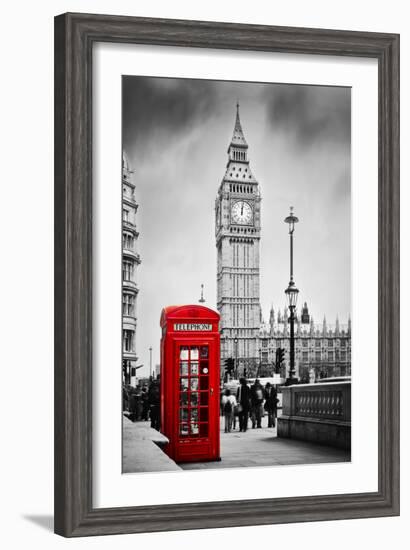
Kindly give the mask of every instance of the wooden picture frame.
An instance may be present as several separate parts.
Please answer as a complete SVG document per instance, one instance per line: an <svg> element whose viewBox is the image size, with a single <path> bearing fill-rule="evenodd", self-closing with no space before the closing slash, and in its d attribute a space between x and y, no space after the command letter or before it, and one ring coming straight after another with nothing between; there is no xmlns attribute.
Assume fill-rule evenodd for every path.
<svg viewBox="0 0 410 550"><path fill-rule="evenodd" d="M239 526L399 515L399 35L388 34L206 22L81 14L63 14L55 18L55 532L66 537L93 535ZM215 502L95 509L92 502L92 182L92 47L97 41L141 44L375 58L378 63L379 122L378 211L379 272L378 312L379 316L378 349L378 398L379 402L378 491L369 493Z"/></svg>

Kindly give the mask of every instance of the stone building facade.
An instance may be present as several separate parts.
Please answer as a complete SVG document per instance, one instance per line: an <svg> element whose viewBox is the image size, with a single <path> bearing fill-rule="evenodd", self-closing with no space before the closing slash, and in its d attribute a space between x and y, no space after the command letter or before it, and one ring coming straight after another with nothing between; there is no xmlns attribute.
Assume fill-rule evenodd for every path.
<svg viewBox="0 0 410 550"><path fill-rule="evenodd" d="M346 323L341 323L337 317L334 324L328 323L325 317L322 323L315 323L313 319L309 314L306 302L297 317L295 324L295 359L296 375L301 382L309 382L313 376L315 380L327 377L351 375L351 322L349 317ZM283 312L275 313L271 307L269 322L261 326L259 337L260 345L260 352L259 375L270 376L274 369L277 348L283 348L285 352L285 360L282 366L281 376L285 379L289 369L289 353L290 345L288 316L289 312L286 307Z"/></svg>
<svg viewBox="0 0 410 550"><path fill-rule="evenodd" d="M257 358L258 340L261 318L260 307L259 258L261 222L261 198L258 183L252 172L248 156L248 145L245 139L241 124L239 112L239 104L237 104L236 118L232 138L228 148L228 159L225 172L219 187L215 204L215 228L217 255L217 308L221 315L221 354L222 360L229 357Z"/></svg>
<svg viewBox="0 0 410 550"><path fill-rule="evenodd" d="M137 211L138 207L135 197L135 185L132 180L132 172L128 160L124 152L123 156L122 173L122 294L122 347L123 369L123 383L132 385L136 385L136 363L138 358L136 351L136 335L137 317L136 313L138 289L137 284L137 267L140 263L140 257L137 251L137 240L139 234L137 230Z"/></svg>

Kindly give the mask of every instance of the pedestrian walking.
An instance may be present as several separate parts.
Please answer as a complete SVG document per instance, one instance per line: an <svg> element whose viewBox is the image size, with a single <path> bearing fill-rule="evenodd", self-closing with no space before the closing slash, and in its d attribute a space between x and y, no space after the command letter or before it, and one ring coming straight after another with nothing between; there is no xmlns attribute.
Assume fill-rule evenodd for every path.
<svg viewBox="0 0 410 550"><path fill-rule="evenodd" d="M264 416L263 402L264 400L264 392L263 387L258 379L256 379L254 384L251 387L251 414L252 428L261 428L262 417Z"/></svg>
<svg viewBox="0 0 410 550"><path fill-rule="evenodd" d="M222 398L222 408L225 420L225 433L231 432L232 428L234 413L234 409L237 405L235 396L231 395L230 390L226 389Z"/></svg>
<svg viewBox="0 0 410 550"><path fill-rule="evenodd" d="M136 414L136 420L141 422L142 418L143 406L141 390L139 387L137 391Z"/></svg>
<svg viewBox="0 0 410 550"><path fill-rule="evenodd" d="M130 388L129 397L129 417L134 423L137 419L137 404L138 398L137 389L135 388Z"/></svg>
<svg viewBox="0 0 410 550"><path fill-rule="evenodd" d="M236 397L238 405L239 429L240 432L246 432L247 428L250 408L250 389L245 378L240 378L240 385L237 390L237 395Z"/></svg>
<svg viewBox="0 0 410 550"><path fill-rule="evenodd" d="M141 398L142 402L142 418L143 422L148 420L149 410L149 398L147 388L145 385L142 390Z"/></svg>
<svg viewBox="0 0 410 550"><path fill-rule="evenodd" d="M122 392L123 411L128 411L129 409L129 400L128 391L127 387L123 385Z"/></svg>
<svg viewBox="0 0 410 550"><path fill-rule="evenodd" d="M267 413L268 417L268 428L275 427L276 423L277 411L277 407L278 401L276 388L269 383L271 382L267 382L265 389L265 393L264 395L265 399L264 408Z"/></svg>
<svg viewBox="0 0 410 550"><path fill-rule="evenodd" d="M148 399L149 409L150 413L151 427L159 431L160 429L160 395L159 380L153 380L150 385L148 392Z"/></svg>

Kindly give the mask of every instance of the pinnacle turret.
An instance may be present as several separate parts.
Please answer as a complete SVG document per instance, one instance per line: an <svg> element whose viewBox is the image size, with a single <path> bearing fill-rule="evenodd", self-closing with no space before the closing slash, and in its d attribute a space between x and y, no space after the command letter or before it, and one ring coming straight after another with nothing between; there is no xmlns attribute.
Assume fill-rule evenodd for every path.
<svg viewBox="0 0 410 550"><path fill-rule="evenodd" d="M237 109L235 122L234 129L231 141L231 146L248 147L248 145L244 136L243 130L241 124L239 110L239 102L237 102L236 107Z"/></svg>

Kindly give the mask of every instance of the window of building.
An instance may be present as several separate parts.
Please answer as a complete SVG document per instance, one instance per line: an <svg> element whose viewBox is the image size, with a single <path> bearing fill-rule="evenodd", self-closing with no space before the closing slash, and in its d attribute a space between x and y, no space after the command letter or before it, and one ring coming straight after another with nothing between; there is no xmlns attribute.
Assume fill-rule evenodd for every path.
<svg viewBox="0 0 410 550"><path fill-rule="evenodd" d="M123 330L123 347L124 351L128 352L132 352L133 350L133 331L129 330Z"/></svg>
<svg viewBox="0 0 410 550"><path fill-rule="evenodd" d="M302 346L304 347L308 347L308 341L307 339L303 339L302 342Z"/></svg>
<svg viewBox="0 0 410 550"><path fill-rule="evenodd" d="M333 339L328 339L327 344L328 342L328 347L333 347Z"/></svg>
<svg viewBox="0 0 410 550"><path fill-rule="evenodd" d="M268 345L268 341L264 339L263 341L262 339L262 347L267 347Z"/></svg>
<svg viewBox="0 0 410 550"><path fill-rule="evenodd" d="M346 361L346 353L345 351L341 351L341 359L342 361Z"/></svg>
<svg viewBox="0 0 410 550"><path fill-rule="evenodd" d="M129 211L125 209L123 209L123 221L129 221Z"/></svg>
<svg viewBox="0 0 410 550"><path fill-rule="evenodd" d="M127 261L123 261L123 280L128 281L132 280L134 267L132 262Z"/></svg>
<svg viewBox="0 0 410 550"><path fill-rule="evenodd" d="M333 361L334 359L334 352L332 351L328 351L328 359L329 361Z"/></svg>
<svg viewBox="0 0 410 550"><path fill-rule="evenodd" d="M306 351L305 350L302 354L302 360L306 362L308 361L308 352Z"/></svg>
<svg viewBox="0 0 410 550"><path fill-rule="evenodd" d="M133 248L134 240L133 236L132 236L125 233L123 235L123 248L128 250L132 250Z"/></svg>
<svg viewBox="0 0 410 550"><path fill-rule="evenodd" d="M135 296L130 294L123 294L123 315L132 316L134 316L135 312Z"/></svg>
<svg viewBox="0 0 410 550"><path fill-rule="evenodd" d="M341 339L340 343L340 347L341 347L345 348L346 346L346 341L345 339Z"/></svg>
<svg viewBox="0 0 410 550"><path fill-rule="evenodd" d="M320 351L316 351L315 354L315 359L316 361L320 361L321 359L321 353Z"/></svg>
<svg viewBox="0 0 410 550"><path fill-rule="evenodd" d="M316 348L320 348L321 343L320 340L316 340L315 342L315 346Z"/></svg>

